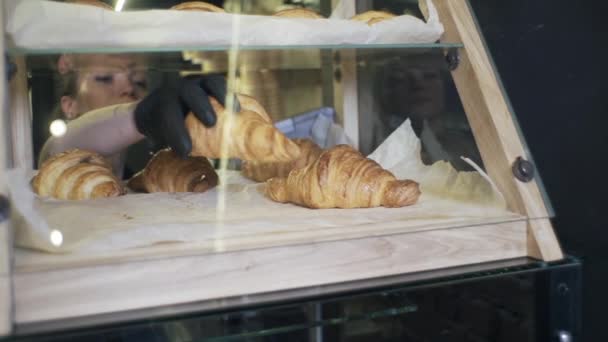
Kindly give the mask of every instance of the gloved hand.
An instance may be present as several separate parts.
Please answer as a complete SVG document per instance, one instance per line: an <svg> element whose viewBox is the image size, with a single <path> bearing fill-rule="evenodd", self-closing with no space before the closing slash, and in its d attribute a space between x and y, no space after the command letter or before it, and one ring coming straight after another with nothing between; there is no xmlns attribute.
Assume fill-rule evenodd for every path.
<svg viewBox="0 0 608 342"><path fill-rule="evenodd" d="M134 114L136 126L140 133L152 140L158 146L169 146L179 155L183 158L188 156L192 148L192 142L185 126L185 116L191 111L205 126L212 127L216 122L216 115L207 97L212 96L225 106L225 101L227 90L225 78L219 74L183 78L177 77L164 80L160 87L154 90L137 105ZM238 103L235 98L235 111L238 111Z"/></svg>

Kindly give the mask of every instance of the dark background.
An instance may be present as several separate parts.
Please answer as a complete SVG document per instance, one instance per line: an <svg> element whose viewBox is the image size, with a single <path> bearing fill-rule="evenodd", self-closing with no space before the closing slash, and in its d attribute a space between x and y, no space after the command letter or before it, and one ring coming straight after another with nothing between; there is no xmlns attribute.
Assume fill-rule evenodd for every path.
<svg viewBox="0 0 608 342"><path fill-rule="evenodd" d="M607 192L606 161L608 147L607 118L608 112L605 88L605 66L599 63L608 51L600 42L606 35L606 21L593 21L593 17L602 15L600 1L584 0L571 1L559 0L470 0L521 126L555 210L554 224L563 247L567 253L582 257L584 262L583 291L583 329L586 341L608 341L608 316L605 311L608 306L608 229L603 214L608 213L605 198Z"/></svg>

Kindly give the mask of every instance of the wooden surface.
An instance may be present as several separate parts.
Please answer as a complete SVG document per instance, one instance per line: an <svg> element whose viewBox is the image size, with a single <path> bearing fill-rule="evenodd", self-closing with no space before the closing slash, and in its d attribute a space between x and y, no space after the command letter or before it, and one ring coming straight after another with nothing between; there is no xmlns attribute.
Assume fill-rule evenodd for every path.
<svg viewBox="0 0 608 342"><path fill-rule="evenodd" d="M462 42L465 48L460 50L461 60L459 67L452 74L487 171L505 196L510 209L527 216L532 219L549 217L539 187L535 181L524 183L515 179L510 168L518 156L531 160L520 138L513 117L494 70L483 40L466 0L443 0L435 2L440 19L445 28L442 40L446 42ZM546 261L557 260L564 257L549 220L530 220L529 255Z"/></svg>
<svg viewBox="0 0 608 342"><path fill-rule="evenodd" d="M525 256L527 252L526 241L526 221L518 221L500 224L428 231L382 237L376 237L222 253L147 261L39 272L15 273L16 323L21 324L114 312L256 294L421 271Z"/></svg>
<svg viewBox="0 0 608 342"><path fill-rule="evenodd" d="M117 264L127 262L159 259L193 255L209 255L219 252L234 252L264 248L277 247L373 237L388 236L397 234L416 233L441 229L488 225L502 222L525 221L524 217L513 214L508 216L485 218L468 218L404 219L400 220L334 227L330 226L318 226L313 223L295 226L288 229L282 229L275 227L263 230L248 230L244 231L233 229L223 232L220 236L201 241L189 243L172 243L158 244L146 247L107 251L95 253L91 252L81 253L53 254L38 252L26 249L17 249L15 255L15 271L20 273L53 270L80 267L89 267L97 265Z"/></svg>
<svg viewBox="0 0 608 342"><path fill-rule="evenodd" d="M9 102L10 107L9 112L11 125L12 157L14 167L19 167L29 169L33 169L32 120L32 115L27 84L27 71L24 56L18 56L13 59L17 66L17 73L10 83Z"/></svg>

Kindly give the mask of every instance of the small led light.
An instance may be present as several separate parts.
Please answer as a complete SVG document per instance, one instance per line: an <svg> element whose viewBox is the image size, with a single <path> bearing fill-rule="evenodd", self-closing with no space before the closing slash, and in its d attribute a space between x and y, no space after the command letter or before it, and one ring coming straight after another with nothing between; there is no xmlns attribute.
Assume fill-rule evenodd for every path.
<svg viewBox="0 0 608 342"><path fill-rule="evenodd" d="M57 230L52 230L50 237L51 242L53 245L58 247L58 246L62 245L63 241L63 236L61 232Z"/></svg>
<svg viewBox="0 0 608 342"><path fill-rule="evenodd" d="M119 12L122 11L123 8L126 1L127 0L118 0L116 3L115 7L115 11Z"/></svg>
<svg viewBox="0 0 608 342"><path fill-rule="evenodd" d="M51 122L50 127L50 131L52 135L56 137L60 137L64 135L67 131L67 126L66 122L60 119L58 119Z"/></svg>

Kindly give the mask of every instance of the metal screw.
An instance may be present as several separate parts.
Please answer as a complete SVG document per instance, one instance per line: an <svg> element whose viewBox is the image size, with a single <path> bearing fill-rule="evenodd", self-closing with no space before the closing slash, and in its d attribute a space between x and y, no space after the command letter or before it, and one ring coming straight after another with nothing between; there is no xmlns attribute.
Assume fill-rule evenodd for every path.
<svg viewBox="0 0 608 342"><path fill-rule="evenodd" d="M446 60L447 64L449 70L452 71L458 68L459 65L461 60L460 55L458 49L450 49L447 54L446 56Z"/></svg>
<svg viewBox="0 0 608 342"><path fill-rule="evenodd" d="M534 165L530 162L526 160L519 156L515 161L512 166L512 171L515 177L519 180L523 182L529 182L533 179L535 174L535 170Z"/></svg>
<svg viewBox="0 0 608 342"><path fill-rule="evenodd" d="M557 290L558 294L563 296L567 295L569 291L569 287L564 283L560 283L559 285L558 283Z"/></svg>
<svg viewBox="0 0 608 342"><path fill-rule="evenodd" d="M7 221L10 216L10 203L7 197L3 195L0 195L0 223L4 222L6 219Z"/></svg>

